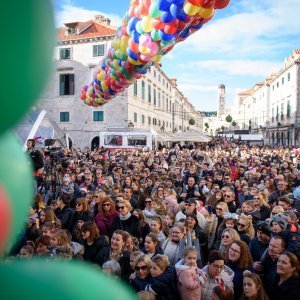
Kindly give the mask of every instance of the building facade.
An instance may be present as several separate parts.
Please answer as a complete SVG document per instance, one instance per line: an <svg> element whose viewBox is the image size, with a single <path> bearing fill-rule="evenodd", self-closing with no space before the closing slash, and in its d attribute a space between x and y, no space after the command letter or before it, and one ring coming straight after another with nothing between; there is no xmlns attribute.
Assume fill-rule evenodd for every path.
<svg viewBox="0 0 300 300"><path fill-rule="evenodd" d="M98 108L85 105L80 99L81 88L91 80L93 69L107 52L114 37L116 29L110 25L110 20L99 15L93 21L68 23L63 27L58 29L58 38L54 56L55 64L49 83L38 105L41 109L45 109L50 117L68 134L74 146L85 147L92 147L99 136L99 132L109 129L127 129L129 124L140 129L152 128L156 131L172 132L188 130L190 128L198 128L200 123L200 115L189 101L178 88L175 79L168 78L158 64L152 66L148 73L107 104ZM194 125L190 125L192 119L196 121Z"/></svg>
<svg viewBox="0 0 300 300"><path fill-rule="evenodd" d="M240 129L249 129L251 133L258 133L263 134L264 138L266 144L282 146L300 145L300 137L299 133L300 129L300 72L299 68L300 56L300 50L295 50L284 62L283 68L276 73L272 74L262 82L257 84L251 89L242 92L237 95L233 112L233 117L239 125Z"/></svg>

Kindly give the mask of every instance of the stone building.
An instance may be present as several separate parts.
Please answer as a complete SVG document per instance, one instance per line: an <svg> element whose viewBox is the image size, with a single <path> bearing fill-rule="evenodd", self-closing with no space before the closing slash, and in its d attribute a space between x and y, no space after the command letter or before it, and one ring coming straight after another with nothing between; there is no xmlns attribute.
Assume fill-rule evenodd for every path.
<svg viewBox="0 0 300 300"><path fill-rule="evenodd" d="M68 135L74 146L83 147L89 147L97 141L100 132L109 129L127 129L129 123L140 129L151 128L156 131L173 132L191 129L190 120L194 119L195 123L191 128L198 128L200 120L200 115L189 101L177 87L176 79L169 79L158 64L152 66L148 73L104 106L96 108L85 105L80 99L81 88L90 81L93 69L107 52L114 37L116 29L110 25L110 20L101 16L96 16L93 21L65 23L65 27L57 29L57 43L54 56L55 64L49 83L38 105L40 109L46 110L49 117Z"/></svg>

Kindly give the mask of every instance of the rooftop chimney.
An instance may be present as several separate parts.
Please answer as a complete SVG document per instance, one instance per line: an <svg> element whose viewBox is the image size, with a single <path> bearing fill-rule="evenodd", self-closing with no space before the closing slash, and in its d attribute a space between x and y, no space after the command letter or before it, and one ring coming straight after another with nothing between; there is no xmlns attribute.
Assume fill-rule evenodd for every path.
<svg viewBox="0 0 300 300"><path fill-rule="evenodd" d="M110 19L105 17L101 15L96 15L95 18L95 22L96 22L102 25L110 26L111 21Z"/></svg>

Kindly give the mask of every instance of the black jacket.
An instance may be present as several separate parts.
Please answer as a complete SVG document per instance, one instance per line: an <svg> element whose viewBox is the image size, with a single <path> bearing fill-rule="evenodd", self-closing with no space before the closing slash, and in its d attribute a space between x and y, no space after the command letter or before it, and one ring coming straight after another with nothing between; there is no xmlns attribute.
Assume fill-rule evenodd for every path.
<svg viewBox="0 0 300 300"><path fill-rule="evenodd" d="M84 247L84 254L83 256L84 260L88 261L92 263L97 263L97 256L99 252L100 252L102 248L110 246L109 245L108 241L103 235L96 239L92 245L88 245L86 241L85 240L82 244Z"/></svg>
<svg viewBox="0 0 300 300"><path fill-rule="evenodd" d="M279 281L279 277L277 274L273 283L273 287L271 291L270 290L269 298L273 300L280 300L295 299L299 299L300 293L300 281L299 277L291 277L279 285L278 286Z"/></svg>
<svg viewBox="0 0 300 300"><path fill-rule="evenodd" d="M71 228L72 220L74 212L74 210L68 206L64 206L63 209L59 209L55 210L55 213L57 217L61 222L61 225L62 229L66 229L70 231L71 233Z"/></svg>
<svg viewBox="0 0 300 300"><path fill-rule="evenodd" d="M157 295L156 298L158 300L176 300L180 299L179 293L177 287L177 278L176 273L174 267L170 266L169 266L165 273L162 274L156 277L151 277L150 280L150 284L147 289L153 290Z"/></svg>
<svg viewBox="0 0 300 300"><path fill-rule="evenodd" d="M139 221L137 217L133 215L132 215L126 220L122 220L121 221L120 216L116 216L112 223L111 228L111 237L115 230L121 230L126 231L129 233L134 237L140 238L139 223Z"/></svg>

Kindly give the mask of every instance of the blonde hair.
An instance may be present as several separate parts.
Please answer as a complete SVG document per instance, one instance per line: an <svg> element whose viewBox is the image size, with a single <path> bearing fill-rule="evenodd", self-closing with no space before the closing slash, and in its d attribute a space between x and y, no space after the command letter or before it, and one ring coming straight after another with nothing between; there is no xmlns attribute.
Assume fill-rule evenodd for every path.
<svg viewBox="0 0 300 300"><path fill-rule="evenodd" d="M144 291L146 290L142 291L141 291L137 293L138 297L138 299L143 300L156 300L156 297L154 293L150 291Z"/></svg>
<svg viewBox="0 0 300 300"><path fill-rule="evenodd" d="M244 226L246 234L248 234L251 239L255 237L255 232L252 221L252 216L250 215L246 215L243 213L242 213L239 218L239 220L242 219L247 223L245 227Z"/></svg>
<svg viewBox="0 0 300 300"><path fill-rule="evenodd" d="M155 255L152 259L152 263L158 264L157 265L163 272L165 272L169 265L170 265L168 257L164 255L159 254Z"/></svg>
<svg viewBox="0 0 300 300"><path fill-rule="evenodd" d="M271 217L279 213L283 213L284 211L284 210L282 206L274 206L271 212Z"/></svg>
<svg viewBox="0 0 300 300"><path fill-rule="evenodd" d="M119 200L119 204L124 204L129 210L130 212L132 210L132 206L130 202L128 200L122 199L124 200Z"/></svg>
<svg viewBox="0 0 300 300"><path fill-rule="evenodd" d="M236 240L240 241L240 236L239 234L235 229L231 228L225 228L222 233L222 235L226 232L228 232L234 241ZM222 241L221 239L221 244L223 244Z"/></svg>

